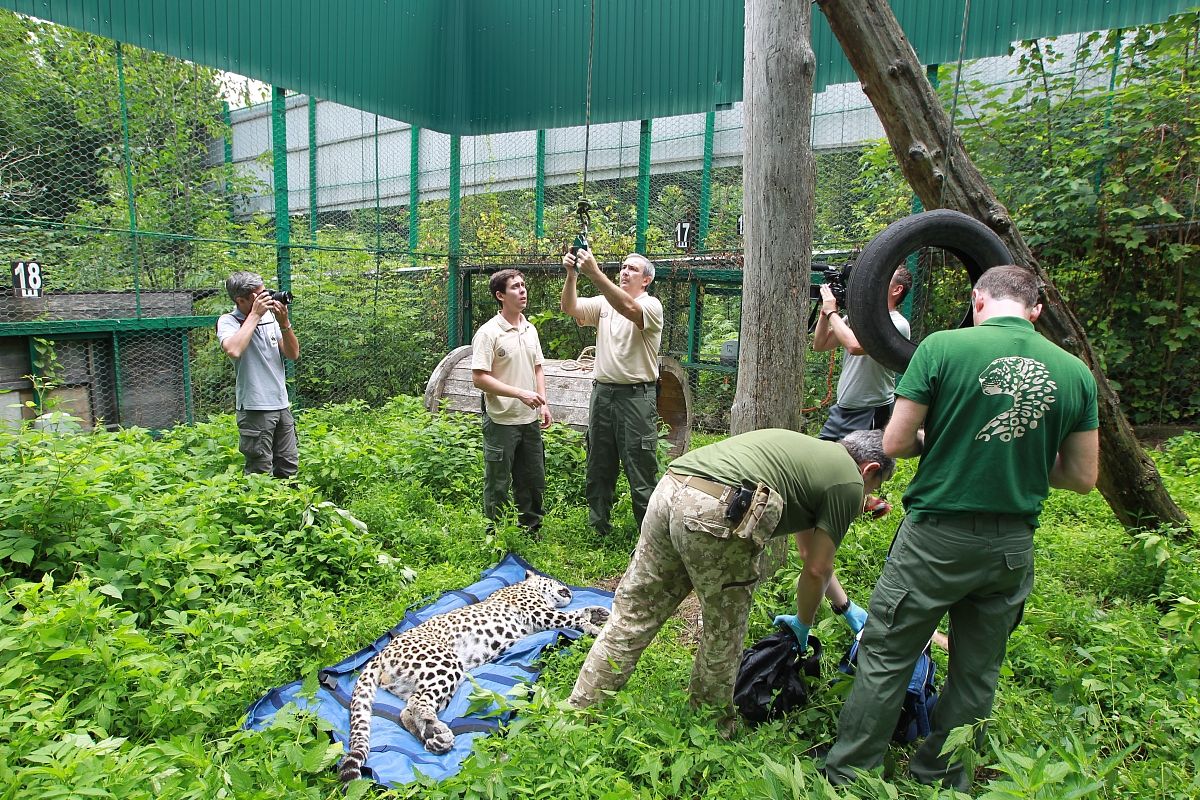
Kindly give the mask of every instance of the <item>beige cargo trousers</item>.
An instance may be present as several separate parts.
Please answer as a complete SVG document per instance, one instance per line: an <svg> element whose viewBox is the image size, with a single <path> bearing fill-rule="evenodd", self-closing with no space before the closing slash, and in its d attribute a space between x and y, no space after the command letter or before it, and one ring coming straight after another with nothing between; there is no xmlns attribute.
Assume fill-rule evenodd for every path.
<svg viewBox="0 0 1200 800"><path fill-rule="evenodd" d="M725 518L726 502L705 490L683 483L686 479L668 472L659 482L650 499L633 558L616 591L610 619L591 648L569 698L570 705L584 709L625 685L641 654L690 591L694 589L699 599L703 625L688 692L693 705L714 707L725 720L733 721L733 687L746 635L752 595L760 575L762 546L777 526L783 507L778 494L759 495L742 526Z"/></svg>

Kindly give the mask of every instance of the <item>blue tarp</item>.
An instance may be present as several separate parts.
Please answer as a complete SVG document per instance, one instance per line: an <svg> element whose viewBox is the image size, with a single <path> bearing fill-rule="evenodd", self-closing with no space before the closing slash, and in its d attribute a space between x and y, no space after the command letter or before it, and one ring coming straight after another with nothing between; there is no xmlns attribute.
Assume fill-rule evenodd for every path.
<svg viewBox="0 0 1200 800"><path fill-rule="evenodd" d="M485 710L468 717L469 697L474 689L471 679L484 688L503 694L519 683L533 682L541 672L536 663L543 650L565 638L573 640L583 635L576 629L563 629L540 632L523 639L496 660L478 667L459 687L447 709L440 716L457 735L453 749L440 757L429 752L397 722L405 703L381 688L378 692L372 724L370 753L363 770L364 776L390 787L415 781L417 772L438 780L454 775L471 751L473 739L493 733L508 716L484 718ZM348 747L349 701L358 670L397 635L438 614L482 600L496 590L523 580L527 569L539 572L518 556L510 554L475 583L465 589L448 592L424 608L406 613L400 622L370 646L319 673L319 686L311 702L302 696L301 680L273 689L249 707L244 727L259 730L269 726L275 714L288 703L310 710L331 724L334 739ZM566 610L596 605L611 609L612 593L596 589L571 586L575 596Z"/></svg>

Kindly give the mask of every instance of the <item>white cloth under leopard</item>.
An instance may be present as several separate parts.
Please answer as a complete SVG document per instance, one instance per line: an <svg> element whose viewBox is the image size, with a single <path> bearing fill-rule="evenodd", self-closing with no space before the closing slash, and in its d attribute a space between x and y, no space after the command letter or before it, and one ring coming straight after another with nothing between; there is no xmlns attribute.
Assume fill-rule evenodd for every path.
<svg viewBox="0 0 1200 800"><path fill-rule="evenodd" d="M432 753L447 753L454 744L454 733L437 715L444 709L469 670L494 660L527 635L559 628L574 628L596 636L609 616L609 610L599 605L563 612L574 596L569 588L557 580L528 571L525 580L498 590L483 600L434 617L402 633L366 664L359 676L351 696L349 751L338 768L343 782L359 778L370 747L371 712L379 686L408 702L400 716L400 723Z"/></svg>

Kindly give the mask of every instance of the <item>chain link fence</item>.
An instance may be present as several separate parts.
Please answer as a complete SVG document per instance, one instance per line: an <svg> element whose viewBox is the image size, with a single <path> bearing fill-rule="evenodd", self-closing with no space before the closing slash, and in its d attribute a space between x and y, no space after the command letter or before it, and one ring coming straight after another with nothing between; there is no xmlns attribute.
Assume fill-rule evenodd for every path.
<svg viewBox="0 0 1200 800"><path fill-rule="evenodd" d="M233 410L233 370L215 340L215 316L230 309L222 281L232 270L250 269L296 294L293 315L303 352L291 373L293 399L303 408L355 399L377 404L398 393L419 394L436 363L494 313L486 275L508 265L527 271L529 310L551 358L572 359L595 338L558 312L562 250L578 231L576 204L584 195L591 203L590 243L602 262L614 265L635 249L659 264L654 289L667 311L662 352L683 364L692 387L694 428L726 431L736 378L740 312L742 174L741 105L700 114L563 129L456 138L325 101L277 92L270 102L230 109L216 71L0 11L0 248L13 271L13 291L0 299L0 389L31 405L2 412L9 419L33 416L53 399L89 424L166 427ZM1153 36L1135 33L1113 40L1081 37L1022 46L1011 56L930 70L970 149L1098 343L1138 422L1194 422L1200 414L1200 369L1190 332L1198 327L1195 141L1177 127L1195 123L1194 89L1186 72L1176 79L1176 99L1127 111L1135 87L1153 78ZM1174 172L1152 157L1160 182L1192 180L1192 193L1144 180L1145 225L1160 225L1119 259L1114 278L1081 247L1075 258L1054 249L1052 230L1042 226L1027 184L1072 185L1062 163L1035 157L1046 109L1072 115L1050 145L1093 148L1097 138L1178 141ZM857 85L830 86L814 99L812 140L817 167L814 259L840 267L888 223L920 209L899 175L871 106ZM965 309L966 274L942 252L919 252L906 261L918 281L907 305L916 338L956 323ZM1136 165L1096 148L1090 224L1105 235L1120 214L1115 187ZM838 376L838 354L809 353L803 402L812 426L820 426ZM1146 362L1134 357L1132 316L1152 310L1160 356ZM1115 287L1129 302L1097 304L1094 298ZM1020 170L1010 170L1004 158L1018 150Z"/></svg>

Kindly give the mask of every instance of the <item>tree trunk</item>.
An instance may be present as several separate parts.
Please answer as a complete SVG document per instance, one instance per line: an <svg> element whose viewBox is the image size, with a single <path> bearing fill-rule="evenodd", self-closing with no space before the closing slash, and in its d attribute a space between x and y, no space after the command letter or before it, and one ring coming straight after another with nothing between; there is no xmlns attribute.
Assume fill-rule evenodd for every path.
<svg viewBox="0 0 1200 800"><path fill-rule="evenodd" d="M811 47L811 5L805 0L746 0L745 9L743 210L745 251L738 377L731 417L732 434L769 427L799 430L802 423L803 374L813 225L814 164L811 149L811 113L815 59Z"/></svg>
<svg viewBox="0 0 1200 800"><path fill-rule="evenodd" d="M949 208L971 215L991 227L1005 242L1016 263L1034 270L1044 285L1044 308L1036 326L1046 337L1084 361L1095 375L1099 389L1100 443L1100 475L1098 487L1119 520L1128 527L1176 526L1190 531L1188 519L1167 493L1155 466L1141 448L1090 345L1086 334L1030 251L1010 217L969 157L886 0L817 0L882 123L901 170L926 209Z"/></svg>
<svg viewBox="0 0 1200 800"><path fill-rule="evenodd" d="M745 0L745 24L743 162L744 259L737 387L731 413L731 434L772 427L797 430L801 428L810 269L813 232L815 169L811 148L812 106L815 60L811 45L811 6L808 0ZM759 567L764 580L786 562L789 537L777 537L768 546Z"/></svg>

